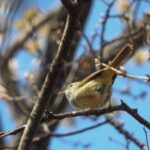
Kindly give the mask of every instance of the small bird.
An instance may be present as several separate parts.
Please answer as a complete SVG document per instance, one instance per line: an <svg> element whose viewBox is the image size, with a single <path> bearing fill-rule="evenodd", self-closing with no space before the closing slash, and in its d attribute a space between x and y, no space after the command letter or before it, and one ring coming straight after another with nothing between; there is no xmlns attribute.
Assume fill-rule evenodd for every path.
<svg viewBox="0 0 150 150"><path fill-rule="evenodd" d="M95 72L91 74L82 80L80 81L69 84L65 90L57 94L59 95L63 95L65 94L69 102L74 106L79 109L86 109L99 108L103 106L109 101L111 94L112 85L115 77L116 76L115 71L110 68L111 67L116 68L118 68L127 57L133 49L133 46L130 44L126 44L117 55L109 64L110 67L108 67L105 68L101 70Z"/></svg>

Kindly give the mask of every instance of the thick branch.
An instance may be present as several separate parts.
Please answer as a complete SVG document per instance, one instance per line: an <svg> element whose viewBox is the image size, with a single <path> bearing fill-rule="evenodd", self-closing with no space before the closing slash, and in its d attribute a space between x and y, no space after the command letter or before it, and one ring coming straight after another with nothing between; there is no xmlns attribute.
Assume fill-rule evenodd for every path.
<svg viewBox="0 0 150 150"><path fill-rule="evenodd" d="M64 59L65 61L68 54L69 48L76 30L76 28L78 21L78 17L73 18L73 17L68 16L67 20L63 34L58 50L54 60L50 68L50 70L46 78L41 91L32 111L26 127L23 133L19 146L18 150L25 150L29 149L32 141L32 139L42 116L43 112L46 107L48 103L48 100L51 92L51 95L55 89L55 86L54 86L57 80L58 75L59 76L64 63Z"/></svg>

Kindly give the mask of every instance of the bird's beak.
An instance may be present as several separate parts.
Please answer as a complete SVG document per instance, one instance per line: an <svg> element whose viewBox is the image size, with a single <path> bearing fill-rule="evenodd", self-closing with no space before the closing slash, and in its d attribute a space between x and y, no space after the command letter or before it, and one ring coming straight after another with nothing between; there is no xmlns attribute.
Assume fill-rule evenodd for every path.
<svg viewBox="0 0 150 150"><path fill-rule="evenodd" d="M61 95L64 96L65 95L65 91L62 91L56 94L59 96Z"/></svg>

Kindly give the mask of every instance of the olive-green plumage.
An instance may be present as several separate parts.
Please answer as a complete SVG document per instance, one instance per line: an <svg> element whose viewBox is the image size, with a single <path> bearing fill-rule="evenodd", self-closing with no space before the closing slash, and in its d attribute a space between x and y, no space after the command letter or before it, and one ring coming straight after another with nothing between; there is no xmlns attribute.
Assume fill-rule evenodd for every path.
<svg viewBox="0 0 150 150"><path fill-rule="evenodd" d="M65 91L64 91L69 102L75 106L80 109L91 108L98 108L104 105L109 99L111 94L111 90L114 79L115 71L114 71L108 67L101 70L95 72L88 76L82 80L81 81L72 83L69 85L68 86ZM116 68L118 68L127 57L132 50L133 52L133 46L129 44L125 45L115 58L110 62L109 66Z"/></svg>

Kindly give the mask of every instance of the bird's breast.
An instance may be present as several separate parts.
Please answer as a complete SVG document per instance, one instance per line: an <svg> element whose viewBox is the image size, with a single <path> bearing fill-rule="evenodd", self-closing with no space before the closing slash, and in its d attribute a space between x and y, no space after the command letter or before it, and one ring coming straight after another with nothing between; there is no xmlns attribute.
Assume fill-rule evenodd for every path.
<svg viewBox="0 0 150 150"><path fill-rule="evenodd" d="M107 87L102 88L104 87L100 88L102 89L99 88L98 90L96 89L97 90L93 89L89 90L87 88L87 93L85 90L84 94L82 94L83 92L81 94L77 93L78 94L73 97L75 98L71 100L73 101L70 101L72 104L78 108L84 109L87 108L99 108L103 106L109 99L111 94L111 88Z"/></svg>

